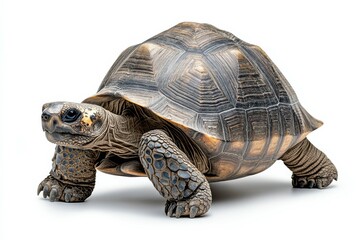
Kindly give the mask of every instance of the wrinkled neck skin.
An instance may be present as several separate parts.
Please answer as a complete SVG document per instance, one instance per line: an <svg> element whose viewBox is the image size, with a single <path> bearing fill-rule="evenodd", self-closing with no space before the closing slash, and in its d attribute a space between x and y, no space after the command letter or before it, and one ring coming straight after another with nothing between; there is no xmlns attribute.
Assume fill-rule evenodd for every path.
<svg viewBox="0 0 360 240"><path fill-rule="evenodd" d="M133 118L114 114L107 110L104 117L103 127L102 131L94 140L84 146L85 148L98 151L112 153L120 157L125 158L132 158L137 156L139 142L142 134L138 131L136 131L135 122Z"/></svg>

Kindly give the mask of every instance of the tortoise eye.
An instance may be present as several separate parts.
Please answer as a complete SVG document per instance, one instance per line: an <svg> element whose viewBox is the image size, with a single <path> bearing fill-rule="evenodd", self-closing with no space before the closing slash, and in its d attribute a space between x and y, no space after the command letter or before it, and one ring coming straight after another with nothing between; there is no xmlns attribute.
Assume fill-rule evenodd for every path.
<svg viewBox="0 0 360 240"><path fill-rule="evenodd" d="M72 109L67 110L63 116L62 119L62 121L67 123L71 123L77 120L77 119L80 115L82 113L78 110L74 108L70 108Z"/></svg>

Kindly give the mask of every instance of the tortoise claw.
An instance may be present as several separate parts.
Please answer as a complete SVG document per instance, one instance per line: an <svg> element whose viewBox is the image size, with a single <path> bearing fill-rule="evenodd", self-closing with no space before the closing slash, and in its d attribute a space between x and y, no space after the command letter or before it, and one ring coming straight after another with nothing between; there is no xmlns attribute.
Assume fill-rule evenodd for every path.
<svg viewBox="0 0 360 240"><path fill-rule="evenodd" d="M171 217L173 214L176 207L176 202L170 202L168 201L166 205L167 205L166 213L168 217Z"/></svg>
<svg viewBox="0 0 360 240"><path fill-rule="evenodd" d="M174 217L179 218L183 216L187 216L191 218L197 217L202 215L207 212L210 207L211 201L211 194L208 182L204 182L203 184L199 186L195 193L188 198L183 199L179 200L167 200L165 207L165 213L170 217Z"/></svg>
<svg viewBox="0 0 360 240"><path fill-rule="evenodd" d="M180 218L185 211L185 207L181 205L178 205L176 209L175 217L178 218Z"/></svg>
<svg viewBox="0 0 360 240"><path fill-rule="evenodd" d="M50 202L58 201L73 202L81 202L91 195L94 186L79 186L66 184L58 180L51 176L46 177L39 185L37 191L38 196L42 190L43 196L45 198L49 197Z"/></svg>
<svg viewBox="0 0 360 240"><path fill-rule="evenodd" d="M49 196L49 186L47 185L45 185L43 189L43 197L46 198Z"/></svg>
<svg viewBox="0 0 360 240"><path fill-rule="evenodd" d="M294 188L316 188L321 189L326 187L336 178L332 175L328 176L317 176L303 177L299 177L295 175L293 175L293 179L292 183Z"/></svg>
<svg viewBox="0 0 360 240"><path fill-rule="evenodd" d="M70 202L71 200L72 195L68 190L65 194L64 200L66 201L64 202Z"/></svg>
<svg viewBox="0 0 360 240"><path fill-rule="evenodd" d="M42 183L40 183L37 190L37 195L39 195L42 191L44 187L43 187Z"/></svg>
<svg viewBox="0 0 360 240"><path fill-rule="evenodd" d="M49 197L50 201L53 202L56 200L57 200L58 196L58 190L56 188L52 188L50 192Z"/></svg>
<svg viewBox="0 0 360 240"><path fill-rule="evenodd" d="M196 217L197 214L199 210L200 209L196 206L192 206L190 209L190 218L192 218Z"/></svg>
<svg viewBox="0 0 360 240"><path fill-rule="evenodd" d="M308 188L314 188L312 187L316 186L316 184L314 180L312 179L311 178L308 182Z"/></svg>
<svg viewBox="0 0 360 240"><path fill-rule="evenodd" d="M201 215L205 212L205 204L203 200L185 199L187 200L173 201L167 201L165 209L165 212L168 217L174 217L179 218L183 216L187 216L191 218L194 218Z"/></svg>

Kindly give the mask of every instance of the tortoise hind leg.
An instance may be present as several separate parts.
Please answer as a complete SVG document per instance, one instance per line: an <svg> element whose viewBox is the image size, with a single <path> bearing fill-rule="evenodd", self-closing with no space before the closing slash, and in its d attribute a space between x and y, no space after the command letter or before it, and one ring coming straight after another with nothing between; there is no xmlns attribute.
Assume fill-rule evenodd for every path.
<svg viewBox="0 0 360 240"><path fill-rule="evenodd" d="M338 174L336 168L323 152L318 149L306 138L305 139L288 150L281 158L286 166L293 172L292 183L294 187L303 188L305 187L310 188L316 187L318 188L322 188L326 187L331 184L333 179L337 180Z"/></svg>
<svg viewBox="0 0 360 240"><path fill-rule="evenodd" d="M152 182L154 186L167 201L165 207L165 213L171 217L189 216L191 218L205 214L209 209L211 204L212 198L209 184L205 177L191 162L185 154L175 144L166 133L161 130L153 130L144 134L140 142L139 153L140 161L144 168L147 175Z"/></svg>

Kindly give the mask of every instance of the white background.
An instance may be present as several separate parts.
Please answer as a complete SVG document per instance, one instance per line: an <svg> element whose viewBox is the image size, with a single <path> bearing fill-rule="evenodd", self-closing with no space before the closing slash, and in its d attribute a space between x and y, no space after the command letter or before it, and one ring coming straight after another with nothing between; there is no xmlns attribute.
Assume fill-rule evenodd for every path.
<svg viewBox="0 0 360 240"><path fill-rule="evenodd" d="M355 1L240 1L187 1L91 1L9 0L0 2L1 31L0 36L0 95L0 141L0 239L101 239L136 239L145 238L178 239L207 238L264 239L356 239L359 235L359 191L358 174L360 170L359 147L359 85L359 9ZM54 145L47 142L41 128L40 117L42 103L60 100L79 101L95 93L103 77L122 50L129 46L140 42L183 21L206 22L229 31L244 40L261 46L278 66L294 87L301 102L312 115L324 121L325 125L308 137L333 160L339 170L339 181L324 190L304 190L292 189L290 181L291 172L280 161L263 173L247 178L212 185L214 200L212 208L206 216L196 219L170 219L163 214L164 201L146 178L123 178L98 173L97 184L92 196L83 204L52 203L35 195L38 183L45 177L50 169Z"/></svg>

